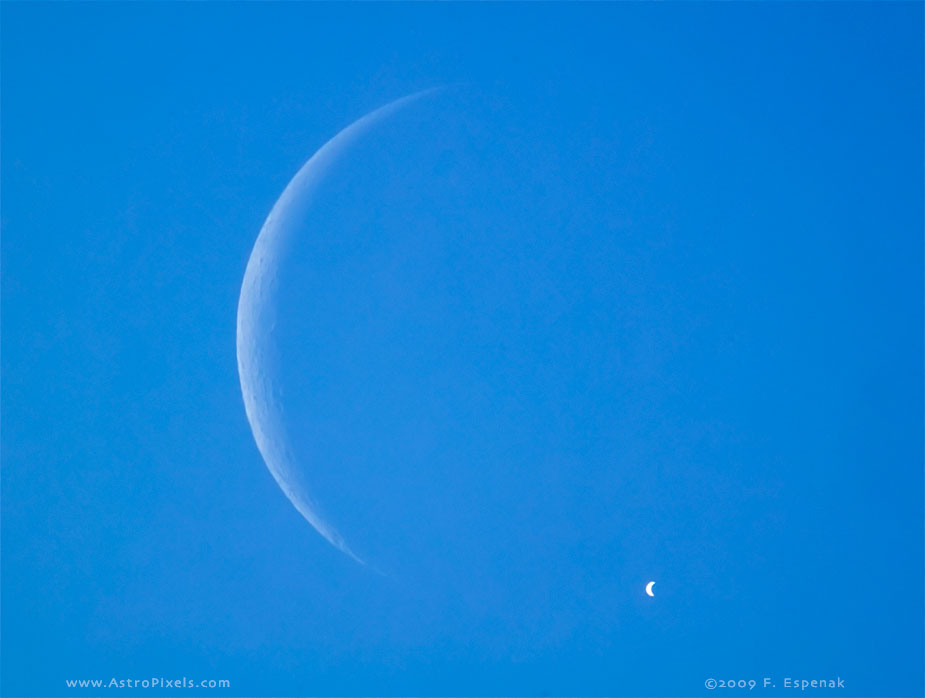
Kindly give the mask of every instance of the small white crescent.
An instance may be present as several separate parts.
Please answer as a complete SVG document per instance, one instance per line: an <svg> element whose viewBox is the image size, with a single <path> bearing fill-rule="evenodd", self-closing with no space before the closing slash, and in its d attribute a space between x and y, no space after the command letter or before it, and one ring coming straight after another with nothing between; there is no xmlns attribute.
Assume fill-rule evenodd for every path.
<svg viewBox="0 0 925 698"><path fill-rule="evenodd" d="M655 582L656 581L651 581L646 585L645 590L647 595L651 597L654 597L653 586L654 588Z"/></svg>

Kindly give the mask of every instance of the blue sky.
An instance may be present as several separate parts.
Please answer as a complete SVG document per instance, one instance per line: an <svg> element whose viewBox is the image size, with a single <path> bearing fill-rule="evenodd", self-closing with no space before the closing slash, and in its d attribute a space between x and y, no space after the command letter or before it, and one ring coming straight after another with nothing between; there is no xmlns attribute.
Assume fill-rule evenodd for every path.
<svg viewBox="0 0 925 698"><path fill-rule="evenodd" d="M847 688L815 695L912 696L923 695L923 58L921 4L394 4L2 3L2 695L96 695L100 691L67 688L66 679L228 678L231 689L200 689L190 695L708 695L705 679L844 678ZM288 425L320 503L351 545L386 573L379 575L335 550L298 515L263 465L244 413L235 360L235 315L244 269L257 233L289 179L315 150L352 121L396 98L440 84L453 87L378 125L330 170L281 275L280 323ZM103 695L155 695L124 688Z"/></svg>

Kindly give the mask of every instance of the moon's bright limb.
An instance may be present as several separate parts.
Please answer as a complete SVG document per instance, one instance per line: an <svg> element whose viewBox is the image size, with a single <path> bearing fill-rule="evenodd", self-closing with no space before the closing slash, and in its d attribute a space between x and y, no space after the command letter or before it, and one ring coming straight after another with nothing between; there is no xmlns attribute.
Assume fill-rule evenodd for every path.
<svg viewBox="0 0 925 698"><path fill-rule="evenodd" d="M439 87L403 97L373 111L346 127L320 148L301 168L289 183L273 207L257 238L246 267L238 304L236 337L238 370L245 409L257 446L270 472L297 510L331 544L359 562L364 562L352 552L343 538L325 518L311 494L310 486L296 459L283 418L283 410L278 398L278 351L273 331L277 321L278 270L290 242L328 169L346 147L365 133L372 125Z"/></svg>
<svg viewBox="0 0 925 698"><path fill-rule="evenodd" d="M651 597L655 597L653 589L655 584L655 581L651 581L646 585L645 590L646 594Z"/></svg>

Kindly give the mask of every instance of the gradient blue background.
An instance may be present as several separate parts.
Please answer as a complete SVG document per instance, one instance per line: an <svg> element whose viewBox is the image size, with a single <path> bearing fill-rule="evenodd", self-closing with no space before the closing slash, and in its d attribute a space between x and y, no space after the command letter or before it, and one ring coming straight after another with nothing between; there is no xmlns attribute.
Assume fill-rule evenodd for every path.
<svg viewBox="0 0 925 698"><path fill-rule="evenodd" d="M26 4L2 3L2 692L5 697L99 694L65 688L65 678L229 678L231 691L201 690L194 695L702 695L705 678L845 678L841 696L923 695L923 13L921 4L577 5ZM323 541L287 502L261 462L244 416L233 350L236 303L247 255L271 205L306 157L341 128L376 106L428 86L462 82L494 103L531 114L528 149L583 153L583 167L561 163L574 191L612 194L578 220L586 237L559 275L587 291L596 247L623 258L620 343L585 316L565 325L587 341L562 360L623 352L630 420L616 432L588 420L605 390L590 377L561 384L569 403L539 392L521 423L510 409L502 417L531 455L546 444L580 462L584 446L621 437L621 457L583 477L561 477L550 459L538 485L521 457L504 485L524 476L539 507L550 493L587 513L578 524L597 537L577 537L572 528L513 526L499 507L494 523L516 550L505 576L485 578L481 601L446 599L364 570ZM487 305L503 307L518 288L500 283ZM542 354L537 333L518 335L527 357ZM523 225L542 228L545 201ZM460 429L483 430L486 409ZM641 595L647 580L658 579L656 600ZM543 412L560 416L551 429L534 420ZM495 188L509 186L511 174L498 170ZM505 375L503 366L489 366L486 381Z"/></svg>

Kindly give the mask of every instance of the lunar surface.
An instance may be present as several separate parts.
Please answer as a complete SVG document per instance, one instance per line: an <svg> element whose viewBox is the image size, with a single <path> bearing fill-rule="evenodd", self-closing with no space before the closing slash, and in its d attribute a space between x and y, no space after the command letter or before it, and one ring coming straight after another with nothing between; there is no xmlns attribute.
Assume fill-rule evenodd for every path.
<svg viewBox="0 0 925 698"><path fill-rule="evenodd" d="M312 469L299 462L294 450L279 398L283 388L279 383L279 357L274 337L278 321L278 270L289 249L319 185L334 162L341 158L346 148L369 131L371 127L434 90L426 90L394 101L368 114L345 128L320 148L295 175L274 205L257 238L246 267L238 305L237 324L237 362L245 410L258 448L269 470L283 491L298 511L324 538L341 551L361 562L338 531L328 522L313 494L307 473Z"/></svg>

